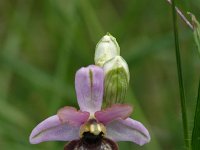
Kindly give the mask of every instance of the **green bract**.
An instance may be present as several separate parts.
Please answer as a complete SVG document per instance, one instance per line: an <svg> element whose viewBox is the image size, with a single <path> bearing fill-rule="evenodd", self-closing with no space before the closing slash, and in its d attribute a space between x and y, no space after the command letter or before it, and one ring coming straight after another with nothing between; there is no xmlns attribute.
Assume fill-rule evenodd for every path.
<svg viewBox="0 0 200 150"><path fill-rule="evenodd" d="M104 73L104 78L105 76L104 83L104 101L107 107L108 106L109 106L116 103L123 103L125 98L129 83L129 80L130 78L128 66L124 59L120 56L117 56L112 59L106 62L103 67Z"/></svg>

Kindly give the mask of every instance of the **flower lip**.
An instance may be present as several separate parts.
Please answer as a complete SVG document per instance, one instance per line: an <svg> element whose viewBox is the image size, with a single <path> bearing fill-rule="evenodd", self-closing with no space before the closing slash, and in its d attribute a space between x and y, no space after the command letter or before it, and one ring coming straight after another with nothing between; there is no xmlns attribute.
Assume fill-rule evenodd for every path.
<svg viewBox="0 0 200 150"><path fill-rule="evenodd" d="M86 143L85 143L84 139L81 139L72 141L65 146L64 149L65 150L77 150L82 149L86 150L85 149L89 150L87 149L94 150L118 150L118 145L113 141L107 138L102 138L102 139L95 143L90 144Z"/></svg>
<svg viewBox="0 0 200 150"><path fill-rule="evenodd" d="M105 133L101 132L97 135L94 134L90 132L84 132L83 135L82 139L84 143L90 145L95 144L99 144L97 143L101 142L102 138L103 140L103 134Z"/></svg>

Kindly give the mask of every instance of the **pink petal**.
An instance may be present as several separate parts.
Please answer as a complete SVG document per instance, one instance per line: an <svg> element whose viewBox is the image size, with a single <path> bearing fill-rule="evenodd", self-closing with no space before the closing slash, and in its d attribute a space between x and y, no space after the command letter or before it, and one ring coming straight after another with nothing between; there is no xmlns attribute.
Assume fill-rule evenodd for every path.
<svg viewBox="0 0 200 150"><path fill-rule="evenodd" d="M66 123L62 123L57 115L55 115L48 118L36 126L33 130L29 138L30 143L35 144L46 141L69 141L74 140L79 138L79 130L80 126L74 126L71 124Z"/></svg>
<svg viewBox="0 0 200 150"><path fill-rule="evenodd" d="M135 143L139 145L143 145L149 142L150 140L150 136L148 131L144 126L143 124L137 121L130 118L128 118L124 120L120 119L114 121L110 123L106 126L107 132L106 138L107 137L115 141L130 141Z"/></svg>
<svg viewBox="0 0 200 150"><path fill-rule="evenodd" d="M90 113L88 112L77 111L77 109L73 107L66 106L66 107L60 109L57 114L59 118L62 121L60 122L67 123L71 123L76 125L80 125L86 122L88 119L90 115Z"/></svg>
<svg viewBox="0 0 200 150"><path fill-rule="evenodd" d="M76 74L75 79L75 85L78 102L79 105L81 110L90 112L92 114L97 111L101 109L102 102L103 96L103 87L104 77L102 68L93 65L87 66L89 67L79 69Z"/></svg>
<svg viewBox="0 0 200 150"><path fill-rule="evenodd" d="M97 111L95 114L96 119L100 122L105 124L109 122L120 118L122 119L126 119L131 114L133 109L132 108L130 105L120 104L114 104L116 105L112 105L111 107L101 111Z"/></svg>

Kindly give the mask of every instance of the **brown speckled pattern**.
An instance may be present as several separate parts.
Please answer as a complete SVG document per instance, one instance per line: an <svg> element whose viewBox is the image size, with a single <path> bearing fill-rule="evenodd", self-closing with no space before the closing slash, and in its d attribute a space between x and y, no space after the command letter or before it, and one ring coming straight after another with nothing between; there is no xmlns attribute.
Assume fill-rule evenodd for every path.
<svg viewBox="0 0 200 150"><path fill-rule="evenodd" d="M75 140L67 144L64 148L64 150L118 150L118 145L116 143L109 139L105 138L103 138L101 142L97 144L89 145L83 143L82 139L78 140Z"/></svg>

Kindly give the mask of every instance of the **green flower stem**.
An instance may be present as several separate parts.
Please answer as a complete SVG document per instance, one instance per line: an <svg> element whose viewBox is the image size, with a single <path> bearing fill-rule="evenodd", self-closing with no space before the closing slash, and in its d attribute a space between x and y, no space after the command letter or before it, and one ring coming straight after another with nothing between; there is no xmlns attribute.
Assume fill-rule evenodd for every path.
<svg viewBox="0 0 200 150"><path fill-rule="evenodd" d="M183 127L184 137L186 148L188 150L190 150L190 146L189 135L188 127L187 112L186 108L185 95L183 83L182 71L181 64L181 60L179 46L178 31L177 24L176 11L175 4L175 0L172 1L172 6L173 22L174 33L175 41L175 49L176 55L177 69L178 73L179 87L180 93L181 107L182 115Z"/></svg>

